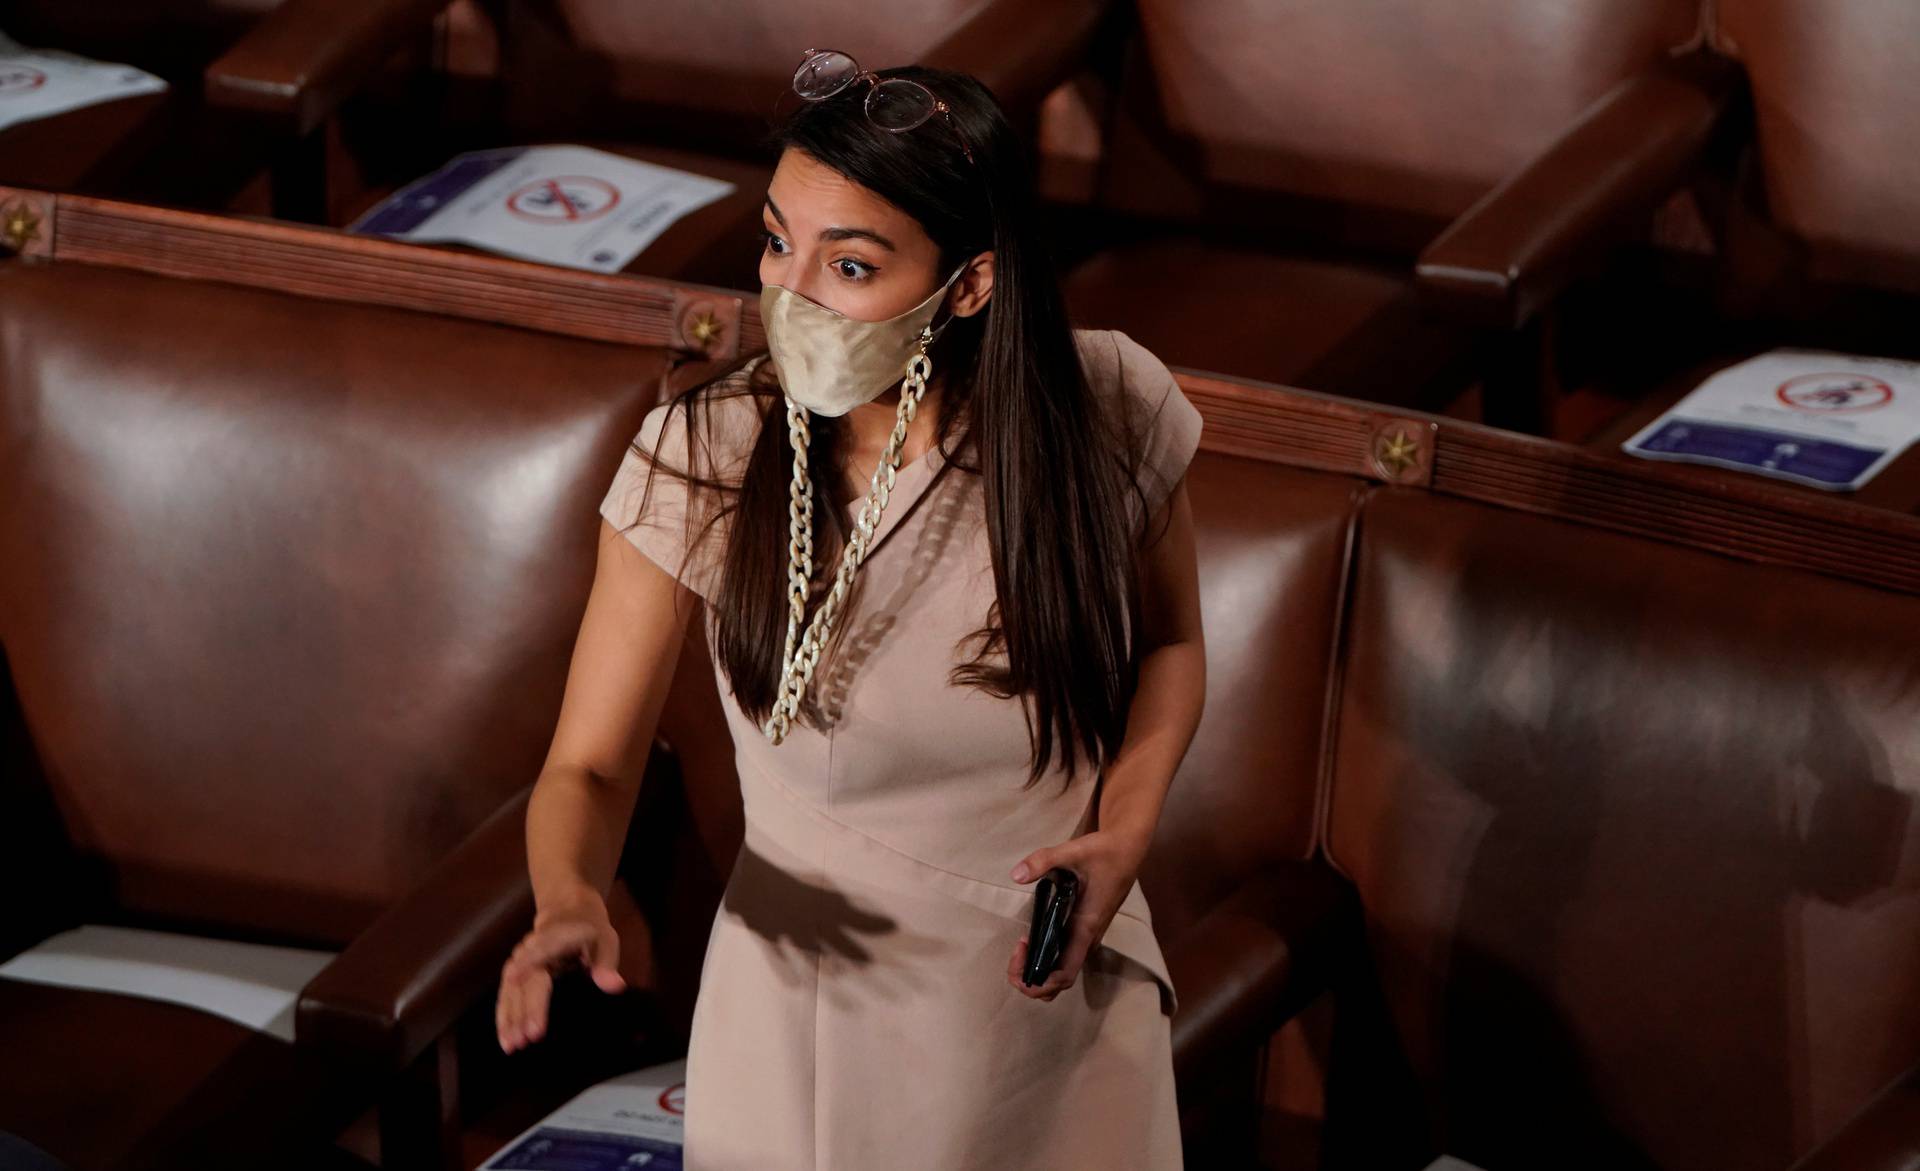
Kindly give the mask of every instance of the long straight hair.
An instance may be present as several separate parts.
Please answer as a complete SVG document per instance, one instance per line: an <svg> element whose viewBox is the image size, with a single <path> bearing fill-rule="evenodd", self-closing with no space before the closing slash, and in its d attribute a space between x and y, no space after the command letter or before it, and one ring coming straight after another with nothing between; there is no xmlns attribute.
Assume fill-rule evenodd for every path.
<svg viewBox="0 0 1920 1171"><path fill-rule="evenodd" d="M989 248L994 258L994 290L983 312L950 320L928 354L944 378L935 441L946 446L957 428L965 431L952 470L981 477L996 596L984 625L967 636L948 682L1021 701L1032 747L1029 787L1059 762L1070 779L1084 763L1095 768L1118 753L1138 672L1128 633L1139 628L1134 554L1142 535L1129 523L1129 491L1146 507L1139 475L1143 447L1133 413L1104 403L1087 383L1054 266L1040 230L1031 168L1024 148L989 90L968 75L910 65L877 73L919 81L947 102L978 164L968 163L952 130L938 115L911 131L893 134L873 126L863 113L864 85L800 107L769 135L767 146L803 152L913 216L940 249L940 274ZM712 508L688 508L688 550L729 518L713 610L715 657L742 712L763 723L776 699L788 617L786 592L791 446L774 362L754 362L766 351L747 355L670 400L669 411L684 411L685 463L649 459L650 470L665 470L710 496ZM810 423L815 559L811 612L832 582L850 527L838 500L844 447L842 419L814 416ZM711 438L714 407L739 395L754 398L761 424L744 466L724 475ZM696 458L696 418L705 419L703 458ZM817 709L802 706L801 723L817 722Z"/></svg>

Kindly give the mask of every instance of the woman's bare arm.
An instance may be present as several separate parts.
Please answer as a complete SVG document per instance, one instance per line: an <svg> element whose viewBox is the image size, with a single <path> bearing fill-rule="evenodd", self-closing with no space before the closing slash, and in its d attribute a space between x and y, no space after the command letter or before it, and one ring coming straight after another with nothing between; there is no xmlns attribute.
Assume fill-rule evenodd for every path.
<svg viewBox="0 0 1920 1171"><path fill-rule="evenodd" d="M529 871L538 910L547 912L587 895L602 899L610 887L645 765L696 595L639 551L602 518L594 580L573 651L555 733L529 803L526 828Z"/></svg>
<svg viewBox="0 0 1920 1171"><path fill-rule="evenodd" d="M1098 826L1136 838L1143 855L1155 829L1171 778L1185 754L1201 718L1205 694L1205 658L1193 521L1184 476L1163 506L1165 528L1157 517L1151 530L1160 533L1157 542L1142 552L1138 561L1141 592L1140 666L1122 747L1103 773Z"/></svg>
<svg viewBox="0 0 1920 1171"><path fill-rule="evenodd" d="M695 596L602 519L595 575L572 655L556 730L530 799L526 827L528 866L536 904L534 925L503 966L495 1010L496 1031L501 1048L510 1053L544 1036L555 964L578 957L602 991L615 994L625 986L618 969L619 941L605 904L657 724L671 681Z"/></svg>

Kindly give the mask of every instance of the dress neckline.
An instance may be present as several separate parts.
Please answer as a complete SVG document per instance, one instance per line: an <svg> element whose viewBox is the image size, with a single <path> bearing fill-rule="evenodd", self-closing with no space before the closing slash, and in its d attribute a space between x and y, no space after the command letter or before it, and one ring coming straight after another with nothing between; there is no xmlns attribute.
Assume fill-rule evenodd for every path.
<svg viewBox="0 0 1920 1171"><path fill-rule="evenodd" d="M914 460L902 464L896 472L894 484L868 546L869 558L891 533L911 515L926 496L948 461L950 454L948 446L936 442ZM842 502L842 510L849 523L856 522L866 497L866 484L870 483L871 471L859 495L852 500ZM955 450L964 441L965 430L958 430L949 438Z"/></svg>
<svg viewBox="0 0 1920 1171"><path fill-rule="evenodd" d="M896 471L894 487L882 516L883 520L899 504L903 493L917 492L919 481L935 472L945 463L947 455L941 444L935 443L912 460L904 462ZM872 475L870 469L857 495L841 501L842 510L855 516L867 497ZM913 485L909 489L910 478Z"/></svg>

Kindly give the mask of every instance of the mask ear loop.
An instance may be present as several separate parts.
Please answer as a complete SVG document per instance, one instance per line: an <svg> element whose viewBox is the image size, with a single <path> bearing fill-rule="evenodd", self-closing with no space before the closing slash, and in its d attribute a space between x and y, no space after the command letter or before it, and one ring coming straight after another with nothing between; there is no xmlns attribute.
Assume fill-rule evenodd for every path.
<svg viewBox="0 0 1920 1171"><path fill-rule="evenodd" d="M930 332L924 329L920 337L922 352L935 340L958 315L954 312L950 303L943 298L941 305L936 311L936 317L940 310L945 310L947 316L937 327L929 326ZM943 290L950 290L954 282L969 266L969 262L962 262L942 285Z"/></svg>

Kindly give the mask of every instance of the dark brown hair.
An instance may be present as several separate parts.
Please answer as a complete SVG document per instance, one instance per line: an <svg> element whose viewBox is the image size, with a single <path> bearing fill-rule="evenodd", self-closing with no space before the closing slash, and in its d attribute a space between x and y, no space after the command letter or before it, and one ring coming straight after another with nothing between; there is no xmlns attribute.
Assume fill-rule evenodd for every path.
<svg viewBox="0 0 1920 1171"><path fill-rule="evenodd" d="M938 117L906 134L880 131L862 113L865 85L799 108L769 136L769 147L800 150L915 217L940 250L940 274L990 248L996 273L990 303L980 314L952 319L930 348L932 366L944 374L936 442L946 445L963 428L950 472L981 476L997 599L982 626L962 642L971 655L951 669L950 682L1021 700L1033 748L1029 786L1050 770L1056 751L1068 775L1112 758L1121 744L1138 668L1127 632L1139 629L1135 553L1142 537L1129 523L1129 491L1146 507L1139 476L1143 446L1134 412L1109 408L1087 383L1052 259L1041 236L1028 155L991 93L969 75L904 66L878 73L918 80L947 102L978 163L970 166L950 128ZM709 508L688 508L688 550L731 515L714 609L716 659L742 712L763 723L776 697L787 622L786 584L791 447L776 370L770 360L746 371L761 353L749 354L671 399L668 410L684 412L685 461L649 460L648 493L655 467L688 480L690 495L708 494ZM833 580L850 527L841 507L842 421L815 415L810 425L815 557L813 609ZM750 397L762 423L743 470L726 473L711 439L712 416L725 398ZM708 424L697 456L695 416Z"/></svg>

